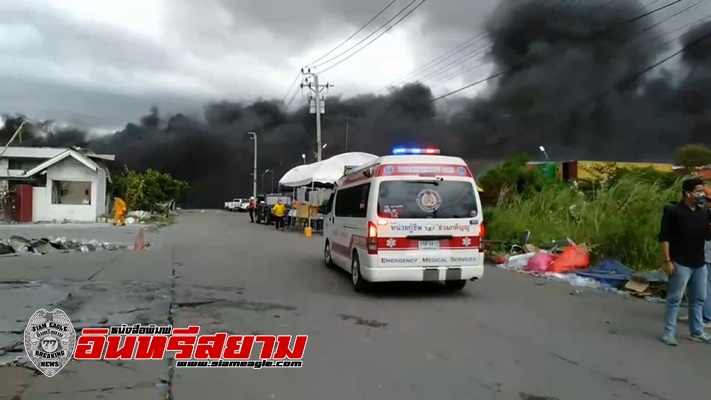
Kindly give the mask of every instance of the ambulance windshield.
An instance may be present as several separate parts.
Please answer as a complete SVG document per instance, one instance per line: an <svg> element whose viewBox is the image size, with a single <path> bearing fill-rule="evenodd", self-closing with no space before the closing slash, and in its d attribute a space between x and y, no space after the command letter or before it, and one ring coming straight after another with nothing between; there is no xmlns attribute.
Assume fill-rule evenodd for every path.
<svg viewBox="0 0 711 400"><path fill-rule="evenodd" d="M477 199L474 187L471 182L461 181L434 180L430 181L385 181L380 183L378 205L378 215L382 218L418 219L423 218L450 219L455 218L472 218L478 215Z"/></svg>

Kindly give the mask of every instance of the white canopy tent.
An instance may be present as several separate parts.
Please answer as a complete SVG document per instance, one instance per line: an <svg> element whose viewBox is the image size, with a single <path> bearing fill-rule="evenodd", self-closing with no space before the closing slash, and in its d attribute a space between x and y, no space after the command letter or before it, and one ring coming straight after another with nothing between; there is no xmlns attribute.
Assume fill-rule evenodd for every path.
<svg viewBox="0 0 711 400"><path fill-rule="evenodd" d="M297 187L317 184L324 185L333 185L343 176L346 166L358 166L373 161L379 157L368 153L356 152L350 152L337 155L317 163L298 166L289 171L279 180L279 185L287 187Z"/></svg>
<svg viewBox="0 0 711 400"><path fill-rule="evenodd" d="M348 166L358 166L372 161L378 158L378 156L366 153L358 152L353 152L349 153L345 153L334 156L328 159L316 164L317 165L313 172L312 179L315 183L326 184L334 184L344 175L345 167Z"/></svg>
<svg viewBox="0 0 711 400"><path fill-rule="evenodd" d="M289 170L279 181L279 185L287 187L298 187L305 186L311 184L313 174L316 164L309 164L307 165L300 165Z"/></svg>

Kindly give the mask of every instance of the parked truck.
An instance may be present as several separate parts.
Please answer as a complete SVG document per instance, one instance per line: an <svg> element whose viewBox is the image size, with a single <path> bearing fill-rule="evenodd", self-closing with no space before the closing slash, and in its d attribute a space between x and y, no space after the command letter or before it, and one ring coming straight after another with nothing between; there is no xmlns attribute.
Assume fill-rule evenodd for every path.
<svg viewBox="0 0 711 400"><path fill-rule="evenodd" d="M247 211L249 203L249 200L245 199L236 198L229 202L225 202L224 207L227 210L231 212L240 212Z"/></svg>

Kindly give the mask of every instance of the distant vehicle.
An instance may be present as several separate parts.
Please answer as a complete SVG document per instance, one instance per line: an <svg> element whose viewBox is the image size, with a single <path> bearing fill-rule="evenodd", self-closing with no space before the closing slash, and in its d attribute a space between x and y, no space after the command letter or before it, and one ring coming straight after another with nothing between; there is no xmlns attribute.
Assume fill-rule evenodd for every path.
<svg viewBox="0 0 711 400"><path fill-rule="evenodd" d="M453 290L463 290L468 280L482 279L484 271L484 256L481 250L481 241L485 233L481 201L473 175L463 160L457 157L440 156L438 149L396 149L392 155L379 158L343 176L338 182L336 192L331 195L325 210L324 231L325 242L324 255L326 265L330 268L337 266L351 273L353 286L356 291L366 290L375 282L402 281L442 281Z"/></svg>
<svg viewBox="0 0 711 400"><path fill-rule="evenodd" d="M231 212L237 212L246 211L248 207L249 201L245 199L235 198L230 202L226 202L225 205L225 209L226 209Z"/></svg>

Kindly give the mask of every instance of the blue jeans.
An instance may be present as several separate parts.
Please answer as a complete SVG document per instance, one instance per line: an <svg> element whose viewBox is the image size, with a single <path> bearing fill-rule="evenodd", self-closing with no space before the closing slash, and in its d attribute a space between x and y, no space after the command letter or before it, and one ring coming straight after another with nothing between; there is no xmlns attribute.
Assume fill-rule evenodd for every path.
<svg viewBox="0 0 711 400"><path fill-rule="evenodd" d="M707 323L711 322L711 273L707 273L708 280L707 285L706 297L706 301L704 304L703 311L702 316L703 314L703 323ZM707 269L711 268L711 264L707 264Z"/></svg>
<svg viewBox="0 0 711 400"><path fill-rule="evenodd" d="M690 333L696 336L704 333L702 313L707 294L708 286L708 269L706 265L699 268L691 268L674 263L674 266L676 271L675 275L669 277L667 292L665 320L665 335L675 335L676 331L679 308L684 293L688 285L688 302Z"/></svg>

